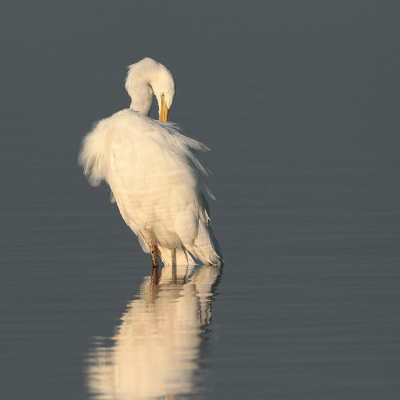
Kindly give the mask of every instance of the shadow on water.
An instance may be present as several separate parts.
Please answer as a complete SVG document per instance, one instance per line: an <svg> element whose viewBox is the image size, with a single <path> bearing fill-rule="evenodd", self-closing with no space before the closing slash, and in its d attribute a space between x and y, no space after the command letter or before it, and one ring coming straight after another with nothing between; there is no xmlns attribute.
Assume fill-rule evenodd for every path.
<svg viewBox="0 0 400 400"><path fill-rule="evenodd" d="M206 374L206 367L202 361L205 357L205 348L203 344L210 329L213 296L222 274L222 267L204 265L200 267L163 267L158 286L151 285L151 277L145 277L141 286L138 298L128 303L127 308L121 319L121 325L116 327L116 334L111 338L95 340L86 360L85 375L87 390L93 399L175 399L183 395L191 395L200 396L204 389L204 381Z"/></svg>

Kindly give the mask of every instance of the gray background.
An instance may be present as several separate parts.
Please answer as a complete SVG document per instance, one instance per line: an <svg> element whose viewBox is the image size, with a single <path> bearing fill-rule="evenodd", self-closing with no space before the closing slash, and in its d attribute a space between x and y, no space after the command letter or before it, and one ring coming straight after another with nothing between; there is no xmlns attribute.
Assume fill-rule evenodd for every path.
<svg viewBox="0 0 400 400"><path fill-rule="evenodd" d="M397 399L400 388L399 315L399 129L400 3L395 1L145 1L67 1L3 2L0 16L1 90L0 182L1 186L1 255L0 395L5 399L86 399L82 373L85 357L95 336L110 336L151 265L110 200L106 184L94 190L86 182L76 161L81 139L94 122L130 105L124 86L126 66L148 56L166 65L174 75L178 91L169 118L183 127L183 133L207 144L213 151L202 158L214 173L209 185L218 200L211 204L213 225L227 262L213 302L213 323L207 337L206 356L209 360L208 399Z"/></svg>

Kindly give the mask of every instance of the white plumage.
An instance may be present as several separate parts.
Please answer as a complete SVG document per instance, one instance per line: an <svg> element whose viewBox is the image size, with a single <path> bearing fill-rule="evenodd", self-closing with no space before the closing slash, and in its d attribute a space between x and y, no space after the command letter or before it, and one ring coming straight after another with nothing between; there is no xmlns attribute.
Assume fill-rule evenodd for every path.
<svg viewBox="0 0 400 400"><path fill-rule="evenodd" d="M176 125L151 119L147 115L151 109L153 91L158 101L161 120L166 120L175 92L174 82L171 73L162 65L149 58L130 66L126 81L126 88L132 100L131 107L100 121L84 139L79 158L79 162L88 178L91 185L96 186L104 179L110 186L112 201L116 201L122 216L127 224L137 236L143 250L149 252L149 232L156 247L157 254L166 265L185 265L194 263L193 258L212 265L222 265L222 257L218 243L213 234L210 223L208 204L203 191L213 198L202 179L208 173L195 156L195 151L208 151L207 147L201 143L180 134Z"/></svg>

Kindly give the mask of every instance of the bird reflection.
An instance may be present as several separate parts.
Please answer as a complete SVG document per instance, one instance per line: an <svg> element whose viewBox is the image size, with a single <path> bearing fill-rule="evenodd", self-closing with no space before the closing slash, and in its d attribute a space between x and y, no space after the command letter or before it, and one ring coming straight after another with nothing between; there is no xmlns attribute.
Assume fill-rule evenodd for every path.
<svg viewBox="0 0 400 400"><path fill-rule="evenodd" d="M87 386L94 399L113 399L117 400L146 399L166 399L170 400L201 391L204 374L199 362L203 356L201 346L206 328L211 322L212 297L222 272L221 267L205 265L196 269L186 266L165 266L158 278L158 284L154 285L154 276L144 278L138 298L130 302L115 335L112 339L113 346L106 346L104 342L96 344L89 354L86 373Z"/></svg>

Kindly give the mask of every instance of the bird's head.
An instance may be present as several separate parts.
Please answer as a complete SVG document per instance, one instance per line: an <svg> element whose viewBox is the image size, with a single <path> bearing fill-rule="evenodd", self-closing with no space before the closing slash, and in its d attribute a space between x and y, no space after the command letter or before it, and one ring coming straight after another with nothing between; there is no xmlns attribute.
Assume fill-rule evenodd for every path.
<svg viewBox="0 0 400 400"><path fill-rule="evenodd" d="M161 64L158 64L158 73L154 77L153 81L149 83L151 86L158 103L159 109L159 117L160 121L166 122L168 117L168 113L173 101L175 93L175 86L174 81L172 75L168 69Z"/></svg>
<svg viewBox="0 0 400 400"><path fill-rule="evenodd" d="M159 120L166 122L168 117L168 113L173 101L175 93L175 85L171 72L164 66L149 58L145 58L139 62L130 66L126 81L126 88L132 100L131 108L144 114L148 114L150 110L152 101L152 92L153 91L158 102L159 110ZM149 86L153 89L152 91Z"/></svg>

